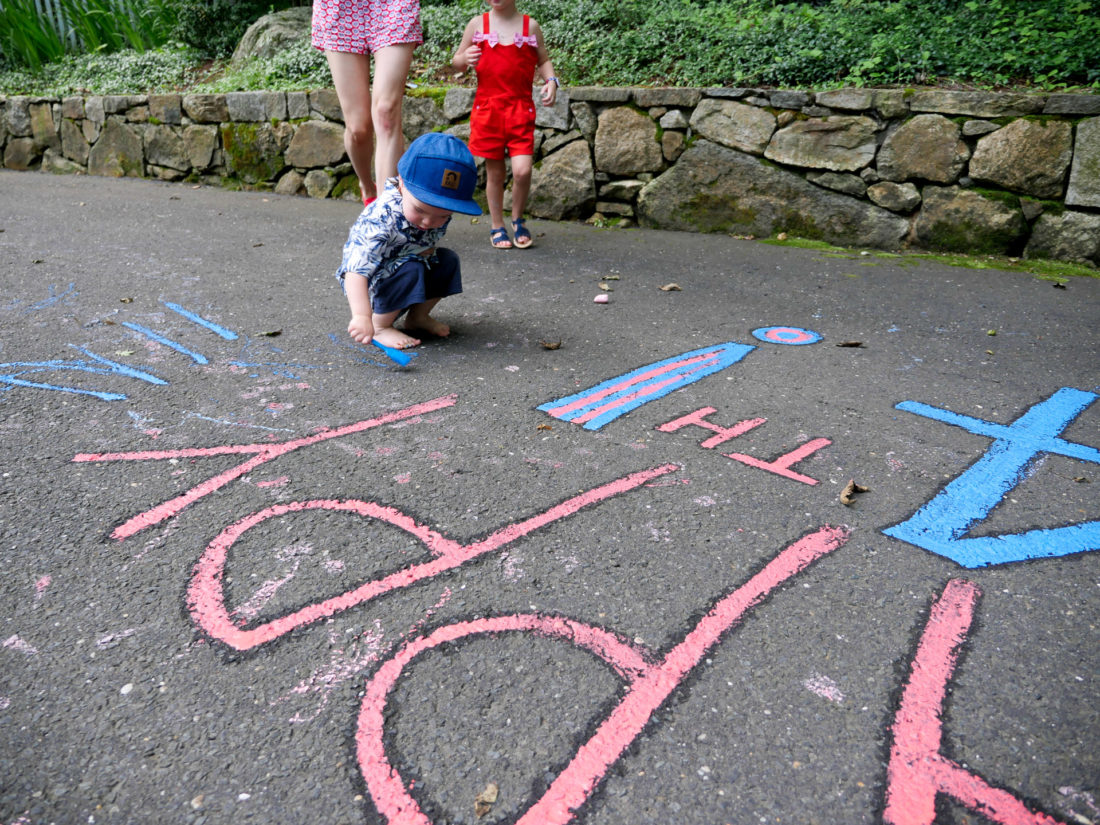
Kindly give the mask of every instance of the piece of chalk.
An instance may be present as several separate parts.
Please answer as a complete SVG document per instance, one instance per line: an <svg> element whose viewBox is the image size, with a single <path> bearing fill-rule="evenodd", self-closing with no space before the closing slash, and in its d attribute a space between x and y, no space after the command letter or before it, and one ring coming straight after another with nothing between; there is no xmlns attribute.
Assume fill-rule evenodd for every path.
<svg viewBox="0 0 1100 825"><path fill-rule="evenodd" d="M379 349L393 362L402 366L408 365L411 361L411 356L403 351L384 345L372 339L371 343Z"/></svg>
<svg viewBox="0 0 1100 825"><path fill-rule="evenodd" d="M599 294L594 297L594 302L599 303L609 303L609 296L606 294Z"/></svg>

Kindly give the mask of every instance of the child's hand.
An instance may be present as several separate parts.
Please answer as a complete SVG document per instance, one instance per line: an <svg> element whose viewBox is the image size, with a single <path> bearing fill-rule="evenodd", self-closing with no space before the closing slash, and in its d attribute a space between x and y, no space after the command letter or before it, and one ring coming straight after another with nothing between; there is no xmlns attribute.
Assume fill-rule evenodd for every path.
<svg viewBox="0 0 1100 825"><path fill-rule="evenodd" d="M357 342L364 345L369 343L373 337L374 330L372 322L371 316L367 315L353 315L348 326L348 334Z"/></svg>
<svg viewBox="0 0 1100 825"><path fill-rule="evenodd" d="M552 106L556 100L557 84L551 81L544 83L541 94L541 101L544 106Z"/></svg>
<svg viewBox="0 0 1100 825"><path fill-rule="evenodd" d="M464 54L465 60L468 68L473 69L475 68L481 56L482 52L481 47L475 44L468 47Z"/></svg>

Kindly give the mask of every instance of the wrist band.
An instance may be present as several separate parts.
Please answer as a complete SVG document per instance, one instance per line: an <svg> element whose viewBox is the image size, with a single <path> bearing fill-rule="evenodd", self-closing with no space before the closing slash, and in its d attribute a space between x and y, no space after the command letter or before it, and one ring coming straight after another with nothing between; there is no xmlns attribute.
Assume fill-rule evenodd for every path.
<svg viewBox="0 0 1100 825"><path fill-rule="evenodd" d="M555 76L551 76L545 80L545 83L554 83L556 87L560 89L561 85L560 80Z"/></svg>

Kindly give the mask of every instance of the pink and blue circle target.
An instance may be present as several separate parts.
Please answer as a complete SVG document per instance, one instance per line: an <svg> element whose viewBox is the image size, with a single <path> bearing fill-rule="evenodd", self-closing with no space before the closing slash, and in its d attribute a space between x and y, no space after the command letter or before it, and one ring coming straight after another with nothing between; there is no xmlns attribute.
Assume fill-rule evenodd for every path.
<svg viewBox="0 0 1100 825"><path fill-rule="evenodd" d="M759 340L769 343L787 345L807 345L816 343L822 340L823 336L814 331L787 326L760 327L750 333Z"/></svg>

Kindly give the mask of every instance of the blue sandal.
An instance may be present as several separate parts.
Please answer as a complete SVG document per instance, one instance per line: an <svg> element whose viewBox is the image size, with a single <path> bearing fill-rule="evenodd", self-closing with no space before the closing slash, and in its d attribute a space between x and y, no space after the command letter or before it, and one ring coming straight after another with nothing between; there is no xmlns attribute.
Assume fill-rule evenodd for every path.
<svg viewBox="0 0 1100 825"><path fill-rule="evenodd" d="M524 219L520 218L512 221L514 238L515 238L515 246L522 249L530 247L533 243L533 239L531 234L524 224Z"/></svg>
<svg viewBox="0 0 1100 825"><path fill-rule="evenodd" d="M490 230L490 236L492 247L499 249L510 249L513 245L509 238L507 230L503 227Z"/></svg>

